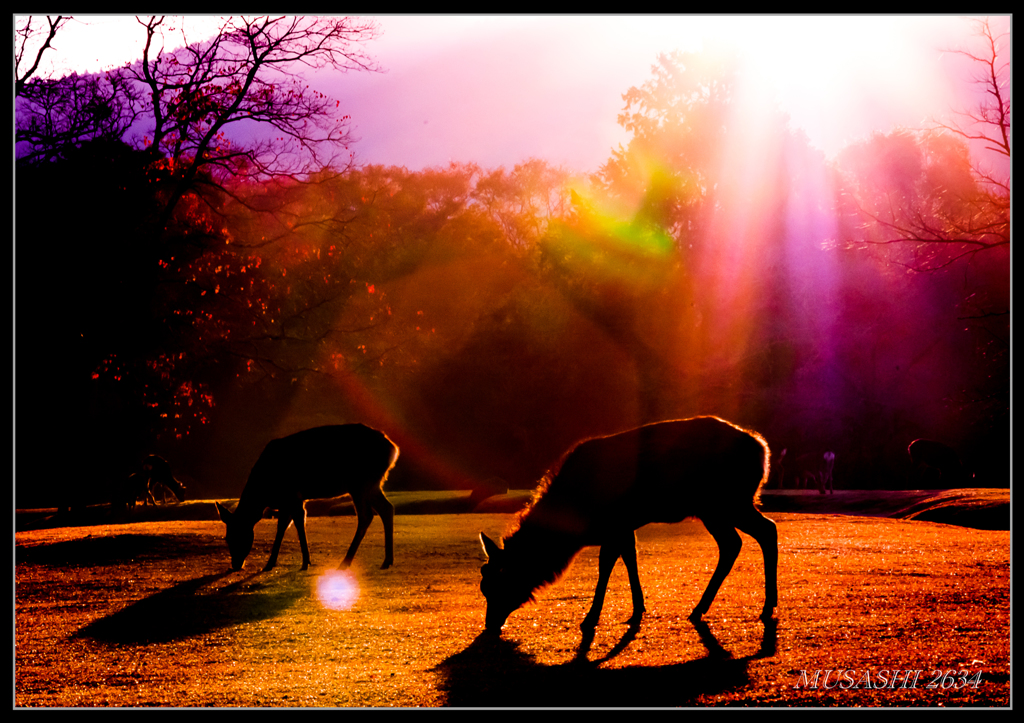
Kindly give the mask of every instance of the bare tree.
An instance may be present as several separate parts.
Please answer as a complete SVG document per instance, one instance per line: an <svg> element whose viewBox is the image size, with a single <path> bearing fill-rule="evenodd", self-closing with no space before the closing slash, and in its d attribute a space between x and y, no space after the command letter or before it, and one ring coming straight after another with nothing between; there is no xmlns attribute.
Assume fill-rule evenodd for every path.
<svg viewBox="0 0 1024 723"><path fill-rule="evenodd" d="M142 60L127 70L146 88L153 127L147 145L167 156L177 183L167 202L168 218L184 193L197 184L224 176L296 177L334 167L351 141L349 117L339 111L341 103L310 87L301 74L304 69L377 70L375 64L358 46L378 36L378 27L372 20L332 17L227 17L215 37L203 43L191 43L183 31L171 27L166 17L138 18L147 35ZM180 35L183 48L168 52L164 30Z"/></svg>
<svg viewBox="0 0 1024 723"><path fill-rule="evenodd" d="M975 23L975 36L981 40L981 50L956 49L948 51L965 57L981 68L972 78L972 82L984 91L986 99L976 108L955 112L958 118L948 123L937 123L937 127L945 129L969 141L981 141L986 149L1007 157L1011 156L1010 131L1011 101L1006 91L1010 81L1010 62L1000 55L1002 40L1008 36L1007 32L995 34L987 17ZM1000 181L992 181L1007 191L1009 187Z"/></svg>
<svg viewBox="0 0 1024 723"><path fill-rule="evenodd" d="M46 16L47 27L45 29L36 23L37 16L27 16L19 19L15 29L15 97L21 96L25 86L38 70L42 59L47 50L52 48L52 43L59 29L71 21L69 16ZM42 39L41 43L32 55L33 46Z"/></svg>
<svg viewBox="0 0 1024 723"><path fill-rule="evenodd" d="M314 89L302 75L307 69L378 70L360 47L380 33L373 20L342 17L269 16L225 18L213 38L197 43L178 20L164 16L136 18L146 36L142 59L102 75L44 79L33 77L59 29L72 18L48 15L46 27L28 15L17 28L15 46L18 157L36 162L60 156L61 150L95 138L132 140L165 160L163 177L172 182L165 187L163 223L167 224L184 195L203 183L224 191L226 178L309 177L326 169L341 170L349 164L350 120L337 101ZM140 140L127 138L129 129L139 132Z"/></svg>
<svg viewBox="0 0 1024 723"><path fill-rule="evenodd" d="M975 37L980 39L981 50L951 50L977 64L981 71L972 76L972 83L983 93L975 109L955 113L955 119L918 132L901 130L847 150L839 162L848 164L844 170L859 176L843 191L843 202L855 222L851 234L868 245L898 247L909 250L891 257L913 271L928 272L945 268L961 259L999 248L1008 248L1010 241L1010 183L1008 166L1004 177L971 156L970 143L980 143L983 150L995 153L1007 161L1010 156L1010 99L1005 89L1009 81L1009 63L1001 56L1000 35L994 35L989 20L978 21Z"/></svg>

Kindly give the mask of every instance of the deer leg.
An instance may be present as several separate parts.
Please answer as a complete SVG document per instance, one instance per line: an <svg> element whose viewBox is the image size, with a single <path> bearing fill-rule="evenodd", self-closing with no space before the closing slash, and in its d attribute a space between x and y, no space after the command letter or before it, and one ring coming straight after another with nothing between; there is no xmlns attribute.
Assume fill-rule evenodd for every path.
<svg viewBox="0 0 1024 723"><path fill-rule="evenodd" d="M721 585L731 569L741 549L742 542L736 530L729 524L718 521L702 520L706 527L717 543L719 550L719 561L705 591L697 605L691 613L690 620L700 619L709 609Z"/></svg>
<svg viewBox="0 0 1024 723"><path fill-rule="evenodd" d="M263 569L264 573L272 570L276 565L283 539L285 533L292 521L292 511L281 508L278 512L278 523L277 530L270 556L266 565Z"/></svg>
<svg viewBox="0 0 1024 723"><path fill-rule="evenodd" d="M758 543L762 550L765 570L765 603L761 615L762 620L771 619L778 604L777 568L778 564L778 538L776 525L773 521L763 515L755 507L750 507L748 512L738 521L737 528L752 536Z"/></svg>
<svg viewBox="0 0 1024 723"><path fill-rule="evenodd" d="M382 490L378 489L371 499L371 503L374 510L380 517L384 527L385 549L385 558L383 563L381 569L388 569L393 563L394 558L393 541L393 530L394 508L391 502L387 499ZM354 549L352 553L354 556Z"/></svg>
<svg viewBox="0 0 1024 723"><path fill-rule="evenodd" d="M306 516L305 503L303 502L295 513L294 521L298 536L302 555L302 563L301 570L307 570L311 562L310 557L304 523Z"/></svg>
<svg viewBox="0 0 1024 723"><path fill-rule="evenodd" d="M581 629L585 631L592 631L597 625L601 612L605 595L612 570L620 555L619 545L613 542L607 542L600 547L599 558L599 575L594 598L591 608L581 624Z"/></svg>
<svg viewBox="0 0 1024 723"><path fill-rule="evenodd" d="M357 528L353 539L343 561L340 566L340 569L346 569L350 566L356 552L373 518L373 510L367 500L352 498L356 504L357 520Z"/></svg>
<svg viewBox="0 0 1024 723"><path fill-rule="evenodd" d="M630 625L638 625L646 609L638 572L635 531L629 535L629 541L623 545L621 556L626 567L631 589L633 608L633 613L629 621Z"/></svg>

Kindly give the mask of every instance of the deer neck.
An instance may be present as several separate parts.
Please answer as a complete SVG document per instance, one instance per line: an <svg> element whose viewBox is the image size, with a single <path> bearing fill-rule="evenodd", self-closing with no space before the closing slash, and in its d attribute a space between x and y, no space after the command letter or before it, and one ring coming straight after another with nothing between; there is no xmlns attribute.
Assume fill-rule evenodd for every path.
<svg viewBox="0 0 1024 723"><path fill-rule="evenodd" d="M246 495L244 491L233 514L239 520L254 526L262 517L268 506L265 502L255 500L252 495Z"/></svg>
<svg viewBox="0 0 1024 723"><path fill-rule="evenodd" d="M531 593L558 580L583 546L577 536L561 531L528 524L524 524L505 541L505 549L510 556L510 565Z"/></svg>

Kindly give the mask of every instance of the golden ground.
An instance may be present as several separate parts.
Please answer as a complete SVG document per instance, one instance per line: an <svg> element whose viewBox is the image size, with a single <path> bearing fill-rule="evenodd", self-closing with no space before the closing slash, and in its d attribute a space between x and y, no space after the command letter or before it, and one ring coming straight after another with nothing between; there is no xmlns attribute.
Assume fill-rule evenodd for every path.
<svg viewBox="0 0 1024 723"><path fill-rule="evenodd" d="M663 707L688 706L1009 706L1010 532L978 530L932 522L775 512L780 542L780 608L777 622L766 626L757 619L763 599L763 571L758 545L745 535L743 552L702 626L687 620L716 562L714 543L699 522L647 526L638 532L640 571L649 610L638 631L623 624L630 613L628 584L621 564L613 574L603 616L592 642L583 641L578 626L588 608L596 579L596 549L585 550L562 580L539 595L539 601L512 614L499 639L481 636L485 603L479 591L480 531L498 538L511 518L510 514L402 515L396 516L396 565L383 572L381 523L374 521L352 570L358 596L348 609L331 609L343 596L322 600L317 586L332 575L355 529L352 517L309 518L307 527L314 566L301 573L295 532L289 530L277 569L259 574L273 538L273 521L258 524L256 547L244 571L230 573L220 522L176 521L36 530L16 533L15 706L340 706Z"/></svg>

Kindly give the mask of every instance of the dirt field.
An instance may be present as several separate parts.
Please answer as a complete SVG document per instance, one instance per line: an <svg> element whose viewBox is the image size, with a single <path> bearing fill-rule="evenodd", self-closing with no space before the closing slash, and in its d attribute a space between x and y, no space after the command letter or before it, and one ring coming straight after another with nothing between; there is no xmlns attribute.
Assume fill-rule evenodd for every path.
<svg viewBox="0 0 1024 723"><path fill-rule="evenodd" d="M229 572L222 524L206 519L39 529L16 533L15 706L322 706L672 707L677 706L1009 706L1010 533L929 522L841 515L776 512L780 541L780 611L776 623L765 625L757 619L763 599L763 570L758 546L750 538L702 626L686 620L716 564L714 543L699 522L647 526L639 531L640 572L649 611L637 631L626 626L631 604L623 566L617 566L594 640L583 641L578 626L588 608L596 579L597 550L585 550L561 582L540 593L538 602L512 614L499 639L482 635L484 601L479 591L480 531L499 537L511 514L399 514L396 518L396 565L384 572L381 524L375 520L348 575L335 571L355 529L353 517L311 517L307 525L314 567L302 573L295 531L288 532L278 568L261 574L275 528L269 519L258 524L256 547L243 572Z"/></svg>

